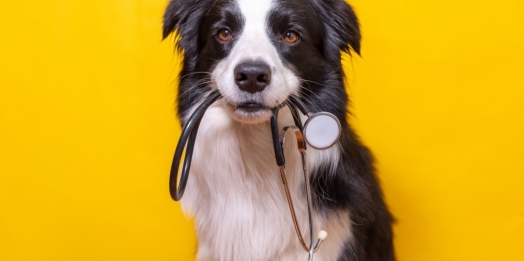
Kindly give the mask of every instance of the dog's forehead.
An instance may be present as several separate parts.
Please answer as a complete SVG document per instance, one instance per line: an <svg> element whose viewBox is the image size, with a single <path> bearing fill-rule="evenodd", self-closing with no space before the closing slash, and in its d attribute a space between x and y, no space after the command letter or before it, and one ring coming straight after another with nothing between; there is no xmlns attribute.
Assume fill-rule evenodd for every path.
<svg viewBox="0 0 524 261"><path fill-rule="evenodd" d="M314 3L310 0L303 0L299 1L293 0L214 0L213 9L218 16L214 16L218 19L227 15L231 15L236 18L238 23L243 30L248 26L250 30L254 30L262 28L269 29L274 26L273 24L278 23L283 26L292 22L297 23L306 24L315 19L317 15L313 9ZM253 29L253 26L258 27Z"/></svg>
<svg viewBox="0 0 524 261"><path fill-rule="evenodd" d="M272 8L274 1L272 0L255 0L257 1L249 0L235 0L238 7L247 24L264 24Z"/></svg>

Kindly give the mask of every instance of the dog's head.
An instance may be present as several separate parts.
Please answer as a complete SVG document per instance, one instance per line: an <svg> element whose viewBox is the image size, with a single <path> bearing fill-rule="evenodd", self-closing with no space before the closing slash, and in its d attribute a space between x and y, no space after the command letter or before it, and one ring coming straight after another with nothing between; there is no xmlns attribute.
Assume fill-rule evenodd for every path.
<svg viewBox="0 0 524 261"><path fill-rule="evenodd" d="M305 97L310 97L309 102L315 104L314 99L323 104L347 99L342 84L343 73L340 62L341 52L349 52L352 48L356 53L360 53L360 33L357 19L351 7L342 0L171 0L164 15L163 38L176 31L178 42L178 49L184 53L184 64L181 75L179 102L182 115L209 90L218 88L224 97L224 106L236 120L247 123L255 123L268 120L271 113L270 109L284 102L292 92Z"/></svg>

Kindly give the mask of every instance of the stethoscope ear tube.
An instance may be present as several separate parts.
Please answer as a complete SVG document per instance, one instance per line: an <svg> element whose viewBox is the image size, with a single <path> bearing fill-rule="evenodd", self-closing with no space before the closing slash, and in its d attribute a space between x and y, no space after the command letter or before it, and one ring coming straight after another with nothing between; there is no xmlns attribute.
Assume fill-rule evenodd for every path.
<svg viewBox="0 0 524 261"><path fill-rule="evenodd" d="M277 165L281 167L285 165L285 160L284 156L283 151L279 137L278 116L279 111L279 107L278 106L272 110L272 114L273 114L270 119L272 137L275 155Z"/></svg>
<svg viewBox="0 0 524 261"><path fill-rule="evenodd" d="M194 147L199 126L203 116L208 108L216 101L222 97L219 90L213 91L193 113L183 128L181 137L178 142L173 159L171 168L169 186L171 198L178 202L183 196L187 184L191 163ZM184 163L181 172L180 181L177 189L178 171L183 152L186 147L186 153L184 159Z"/></svg>
<svg viewBox="0 0 524 261"><path fill-rule="evenodd" d="M289 99L290 102L301 111L303 115L307 115L306 116L310 114L310 112L305 105L295 94L291 94L288 99ZM289 107L291 107L290 105Z"/></svg>
<svg viewBox="0 0 524 261"><path fill-rule="evenodd" d="M297 108L294 106L288 106L288 108L289 108L294 121L295 126L299 128L301 132L302 130L303 132L303 125L299 114L298 113Z"/></svg>

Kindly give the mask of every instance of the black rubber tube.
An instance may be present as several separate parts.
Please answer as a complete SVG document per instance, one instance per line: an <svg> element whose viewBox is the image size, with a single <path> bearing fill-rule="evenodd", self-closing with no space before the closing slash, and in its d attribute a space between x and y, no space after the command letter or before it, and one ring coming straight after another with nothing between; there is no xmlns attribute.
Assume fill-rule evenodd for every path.
<svg viewBox="0 0 524 261"><path fill-rule="evenodd" d="M288 97L289 102L290 100L292 104L293 103L294 106L298 107L302 114L307 115L309 114L309 111L305 105L296 95L292 94Z"/></svg>
<svg viewBox="0 0 524 261"><path fill-rule="evenodd" d="M194 148L199 126L202 119L208 108L215 102L223 96L216 90L211 93L193 113L184 126L176 148L171 167L169 185L170 194L173 200L178 201L181 199L185 191L189 175ZM279 105L275 108L271 110L273 114L270 119L273 143L276 161L278 166L285 166L285 161L284 154L279 137L278 119ZM294 95L290 95L289 100L293 106L289 106L296 125L301 129L303 128L297 111L297 107L304 115L308 115L309 111L304 104L300 101L298 97ZM177 188L178 172L184 149L186 150L184 161L180 174L180 180Z"/></svg>
<svg viewBox="0 0 524 261"><path fill-rule="evenodd" d="M279 108L278 106L272 110L273 115L272 115L270 120L273 144L275 154L276 162L278 166L284 166L285 164L285 160L283 152L283 149L280 142L279 136L278 119Z"/></svg>
<svg viewBox="0 0 524 261"><path fill-rule="evenodd" d="M298 113L296 106L289 106L288 104L288 108L289 108L293 118L295 126L299 128L300 132L303 132L303 126L302 121L299 114ZM304 148L307 149L307 142L304 142Z"/></svg>
<svg viewBox="0 0 524 261"><path fill-rule="evenodd" d="M300 130L301 131L303 130L303 126L299 115L297 110L295 106L288 106L288 108L289 108L294 121L295 126L297 126Z"/></svg>
<svg viewBox="0 0 524 261"><path fill-rule="evenodd" d="M222 97L219 90L213 91L193 113L183 128L181 137L179 139L175 152L172 163L170 174L169 188L171 197L176 201L179 201L183 195L186 187L190 169L193 151L200 122L207 109L216 101ZM177 189L178 171L183 153L186 146L186 153L180 178L179 185Z"/></svg>

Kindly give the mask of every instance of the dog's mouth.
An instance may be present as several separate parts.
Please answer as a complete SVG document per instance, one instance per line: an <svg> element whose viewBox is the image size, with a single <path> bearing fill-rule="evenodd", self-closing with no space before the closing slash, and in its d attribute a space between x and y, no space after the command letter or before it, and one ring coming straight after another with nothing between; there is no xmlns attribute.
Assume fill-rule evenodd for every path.
<svg viewBox="0 0 524 261"><path fill-rule="evenodd" d="M235 111L238 111L244 113L255 113L266 110L269 110L269 108L265 105L261 103L252 101L250 102L246 102L239 104L235 106Z"/></svg>
<svg viewBox="0 0 524 261"><path fill-rule="evenodd" d="M236 104L228 103L227 104L230 109L232 117L236 120L245 123L257 123L269 120L271 113L271 108L265 104L255 101L247 101Z"/></svg>

